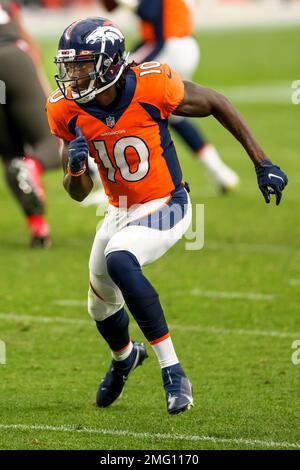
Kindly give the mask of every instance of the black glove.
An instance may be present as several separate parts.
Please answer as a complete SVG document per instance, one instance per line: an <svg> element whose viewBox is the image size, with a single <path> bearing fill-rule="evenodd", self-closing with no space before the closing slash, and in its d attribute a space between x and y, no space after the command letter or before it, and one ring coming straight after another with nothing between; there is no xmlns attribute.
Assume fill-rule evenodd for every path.
<svg viewBox="0 0 300 470"><path fill-rule="evenodd" d="M265 199L266 203L270 203L270 195L275 193L276 197L276 205L279 205L282 197L282 192L285 187L288 183L288 178L286 174L277 166L273 164L270 160L262 160L256 168L257 178L259 187Z"/></svg>
<svg viewBox="0 0 300 470"><path fill-rule="evenodd" d="M82 174L85 172L87 165L87 159L89 155L89 147L86 139L84 136L82 131L80 127L76 127L75 131L76 133L76 139L70 142L69 147L68 171L75 176Z"/></svg>

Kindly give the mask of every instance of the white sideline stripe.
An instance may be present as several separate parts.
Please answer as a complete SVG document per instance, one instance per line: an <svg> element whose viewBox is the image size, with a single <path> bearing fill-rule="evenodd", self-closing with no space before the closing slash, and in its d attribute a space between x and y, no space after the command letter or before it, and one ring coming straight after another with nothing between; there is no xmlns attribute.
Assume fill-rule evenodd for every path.
<svg viewBox="0 0 300 470"><path fill-rule="evenodd" d="M64 425L60 426L40 425L7 424L0 424L0 429L7 430L34 431L47 431L73 433L81 433L103 435L125 437L132 437L140 439L151 439L162 440L198 442L206 442L232 444L266 447L285 448L291 448L300 449L300 443L293 443L284 441L280 442L276 441L268 441L255 439L233 438L222 438L213 436L201 435L169 434L142 432L137 432L125 430L102 429L96 428L88 428L84 427L80 428L76 428L76 426Z"/></svg>
<svg viewBox="0 0 300 470"><path fill-rule="evenodd" d="M89 325L93 326L93 320L75 319L63 317L52 316L54 317L38 316L26 315L15 313L0 313L0 320L17 322L22 321L26 322L32 321L32 322L49 324L58 323L66 324L81 325Z"/></svg>
<svg viewBox="0 0 300 470"><path fill-rule="evenodd" d="M274 83L259 85L248 85L232 87L221 87L220 91L233 101L240 103L269 103L267 102L276 103L281 103L292 104L292 94L295 90L291 89L292 82L286 82Z"/></svg>
<svg viewBox="0 0 300 470"><path fill-rule="evenodd" d="M234 329L214 327L215 326L207 327L199 325L182 325L170 324L170 329L176 329L184 331L208 333L220 335L235 334L243 336L259 336L268 337L291 338L300 338L300 333L294 332L284 332L268 330L266 331L262 330L240 329Z"/></svg>
<svg viewBox="0 0 300 470"><path fill-rule="evenodd" d="M276 294L249 293L235 292L209 291L207 291L195 288L189 291L177 291L172 295L179 296L189 296L214 298L227 299L238 299L256 301L271 301L278 297ZM82 306L86 306L88 302L84 300L64 299L59 299L52 302L55 305L67 307Z"/></svg>
<svg viewBox="0 0 300 470"><path fill-rule="evenodd" d="M87 301L85 300L79 300L65 299L61 299L59 300L55 300L52 302L54 305L71 307L74 306L87 306Z"/></svg>
<svg viewBox="0 0 300 470"><path fill-rule="evenodd" d="M278 297L274 294L249 293L236 292L207 291L195 288L188 292L179 291L173 295L185 295L183 296L189 295L197 297L219 298L222 299L238 299L256 301L271 301Z"/></svg>
<svg viewBox="0 0 300 470"><path fill-rule="evenodd" d="M267 330L235 329L222 328L211 326L212 327L197 325L182 325L170 323L170 329L177 329L181 331L210 333L213 334L223 335L230 334L235 334L243 336L260 336L267 337L290 338L300 338L300 332L277 331ZM55 317L33 316L14 313L0 313L0 320L17 322L24 321L30 321L38 323L51 324L59 323L64 324L93 326L93 320L74 319L63 317ZM132 322L131 327L138 328L136 324Z"/></svg>
<svg viewBox="0 0 300 470"><path fill-rule="evenodd" d="M235 243L237 242L230 243L214 241L206 241L203 249L218 250L227 249L236 251L255 252L278 253L276 252L292 251L296 253L300 247L288 245L281 245L263 244L241 243Z"/></svg>
<svg viewBox="0 0 300 470"><path fill-rule="evenodd" d="M300 279L290 279L289 282L290 285L293 286L300 286Z"/></svg>

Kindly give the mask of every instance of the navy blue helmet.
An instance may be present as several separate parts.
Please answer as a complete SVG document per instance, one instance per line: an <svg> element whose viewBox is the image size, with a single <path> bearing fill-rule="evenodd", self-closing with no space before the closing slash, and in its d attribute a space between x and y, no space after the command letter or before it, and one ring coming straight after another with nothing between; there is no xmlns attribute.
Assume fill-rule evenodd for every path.
<svg viewBox="0 0 300 470"><path fill-rule="evenodd" d="M121 31L110 20L100 17L94 17L83 20L79 20L71 24L64 32L60 40L58 52L54 60L58 67L58 73L55 77L57 83L59 87L66 99L77 101L81 103L86 103L94 99L97 94L102 92L107 89L119 80L127 64L127 56L125 52L125 40Z"/></svg>

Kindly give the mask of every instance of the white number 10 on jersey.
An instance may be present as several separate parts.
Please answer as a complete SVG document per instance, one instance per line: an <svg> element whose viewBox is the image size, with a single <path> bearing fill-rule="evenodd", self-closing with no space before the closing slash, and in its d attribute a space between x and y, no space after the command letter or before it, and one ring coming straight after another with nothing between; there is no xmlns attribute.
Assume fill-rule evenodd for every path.
<svg viewBox="0 0 300 470"><path fill-rule="evenodd" d="M150 166L149 161L150 152L145 142L141 138L135 137L123 137L114 144L113 155L117 169L113 164L109 157L105 142L103 141L94 141L93 144L98 154L100 160L104 167L108 170L107 177L109 181L116 182L115 175L118 168L123 179L130 182L136 182L142 180L148 174ZM133 148L139 159L138 165L135 171L131 169L126 157L126 152L128 148Z"/></svg>

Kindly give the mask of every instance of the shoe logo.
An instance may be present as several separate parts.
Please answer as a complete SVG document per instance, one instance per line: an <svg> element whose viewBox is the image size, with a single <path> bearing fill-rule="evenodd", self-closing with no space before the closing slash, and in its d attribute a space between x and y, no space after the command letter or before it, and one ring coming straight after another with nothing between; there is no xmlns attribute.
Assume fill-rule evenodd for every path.
<svg viewBox="0 0 300 470"><path fill-rule="evenodd" d="M283 178L277 175L270 173L269 172L268 176L271 180L272 177L279 179L284 183L284 182Z"/></svg>
<svg viewBox="0 0 300 470"><path fill-rule="evenodd" d="M169 395L168 400L168 404L169 408L173 408L176 402L176 401L178 398L177 396L173 396Z"/></svg>
<svg viewBox="0 0 300 470"><path fill-rule="evenodd" d="M171 378L170 371L171 370L167 370L167 372L170 384L173 385L173 382Z"/></svg>

